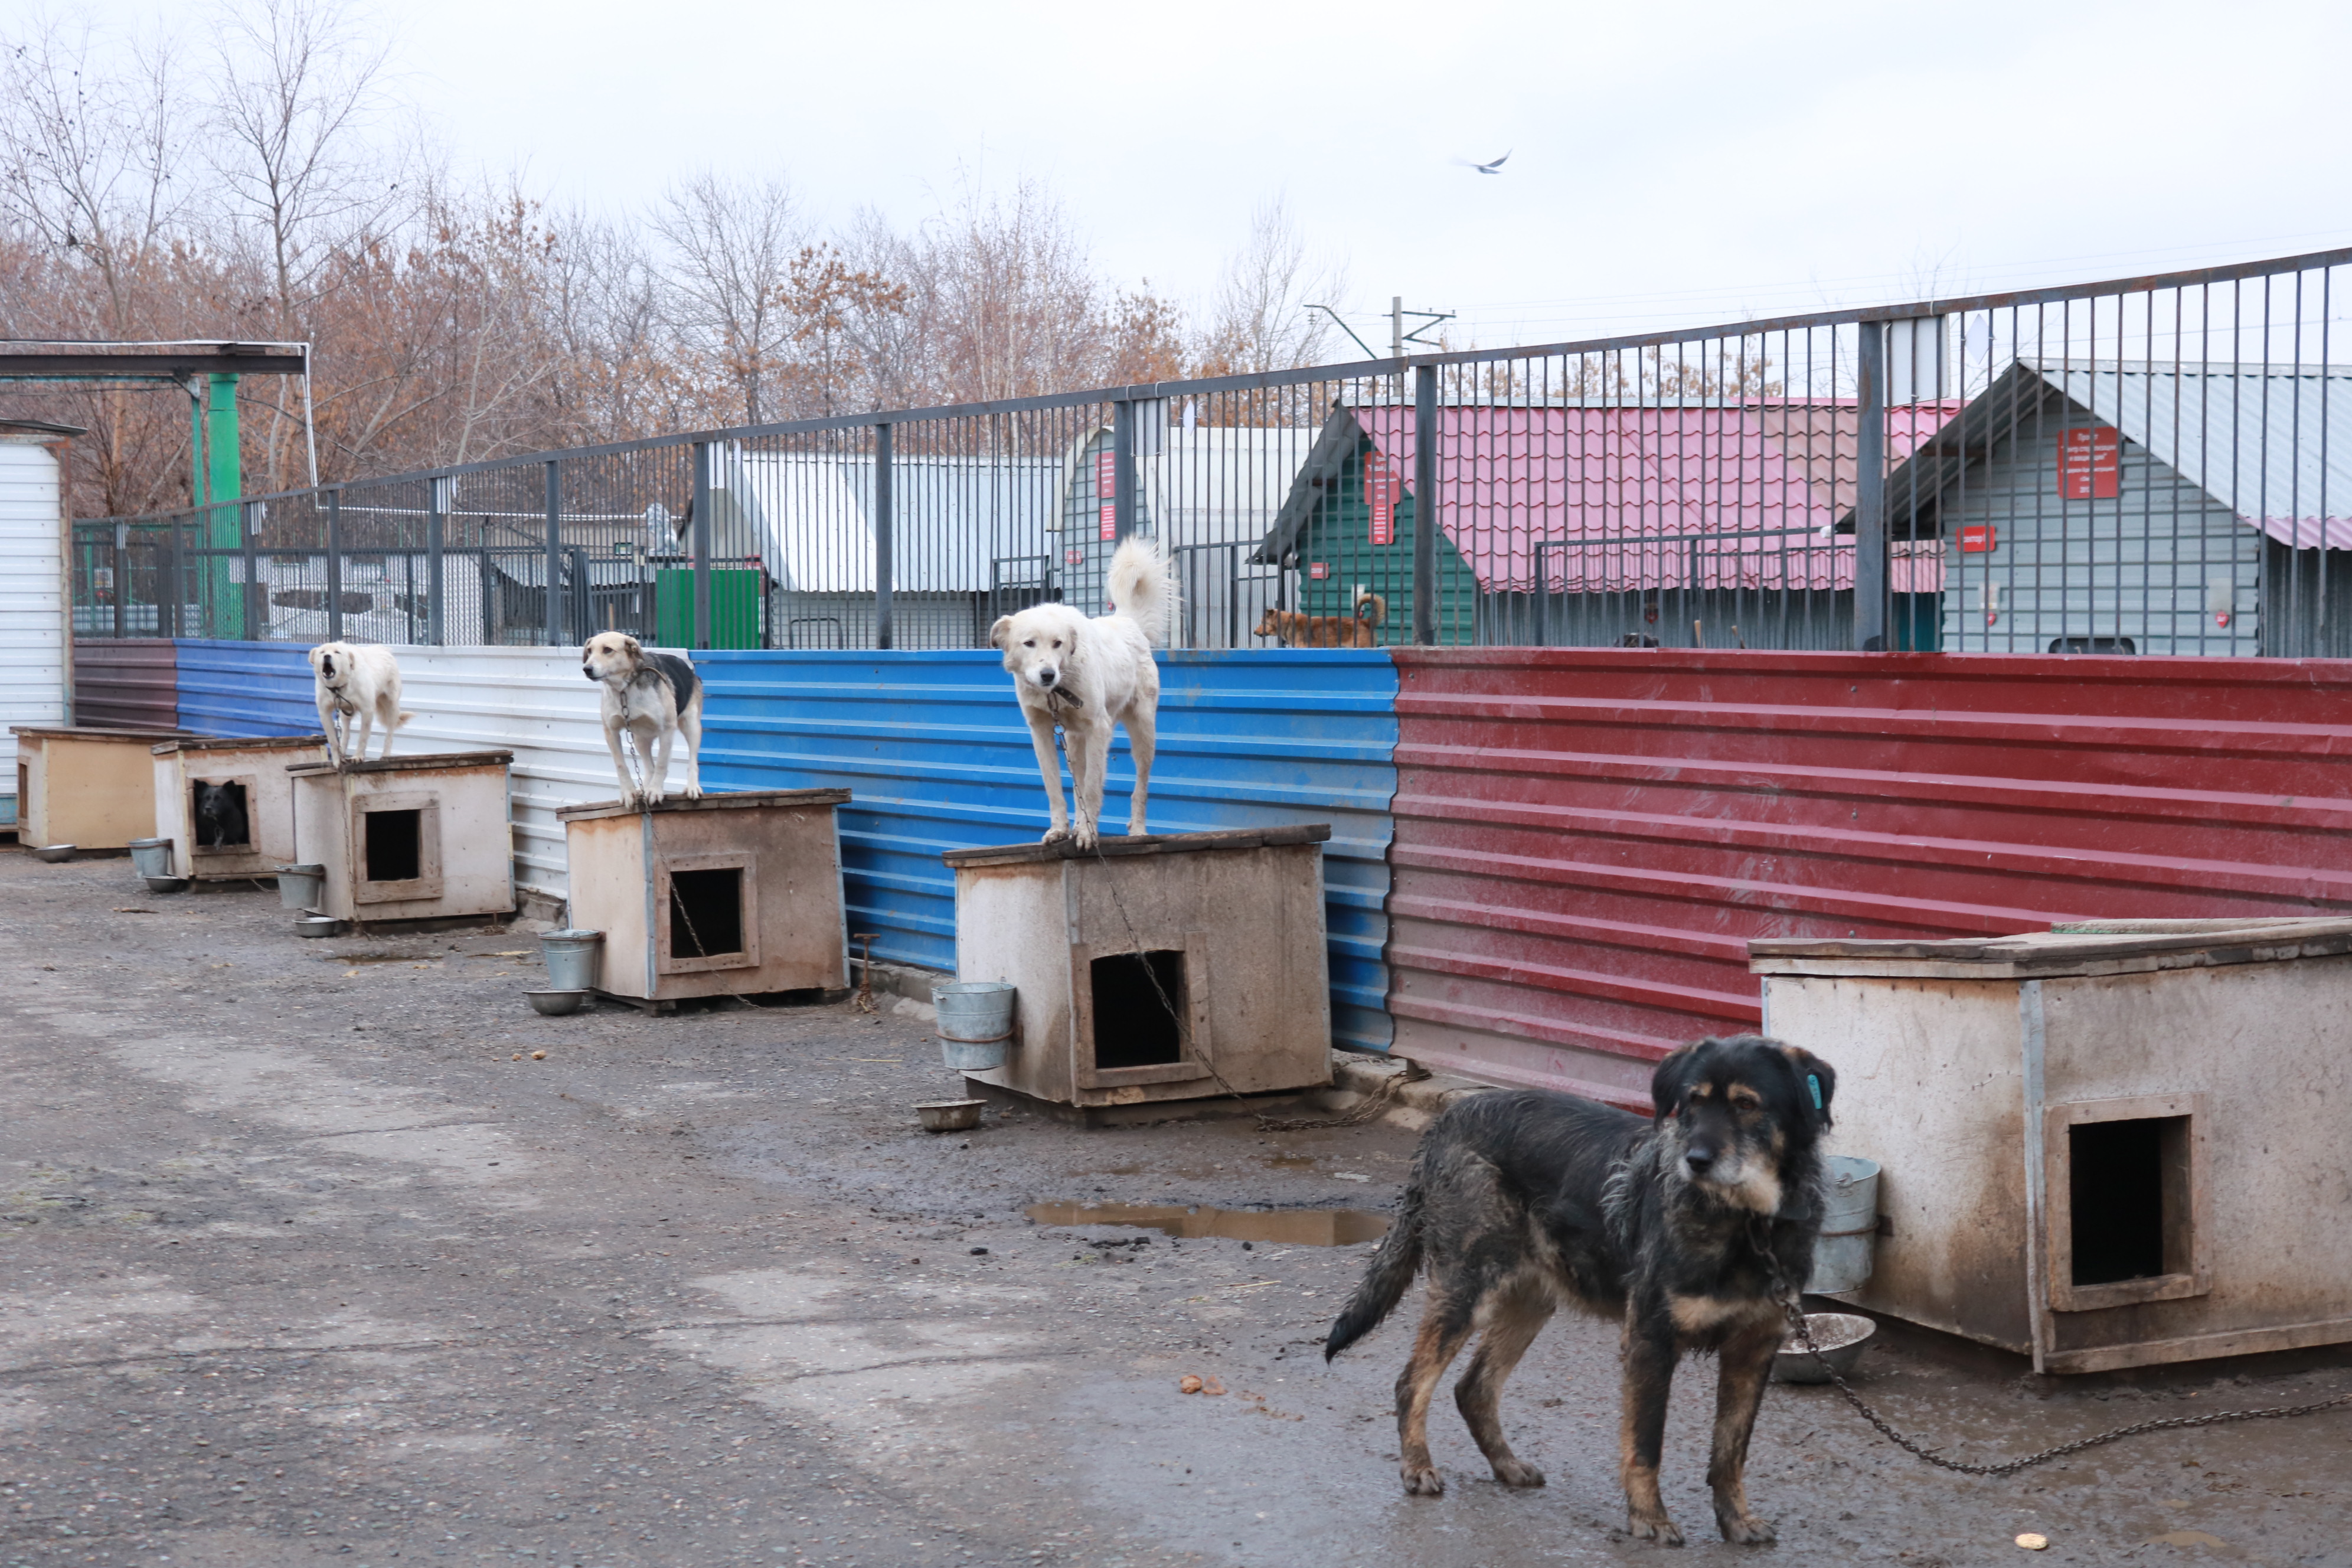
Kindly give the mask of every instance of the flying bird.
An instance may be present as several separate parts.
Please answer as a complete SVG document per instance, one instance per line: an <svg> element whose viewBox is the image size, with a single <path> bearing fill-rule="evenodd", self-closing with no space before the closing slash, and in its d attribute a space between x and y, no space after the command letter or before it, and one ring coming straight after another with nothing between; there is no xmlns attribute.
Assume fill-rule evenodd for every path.
<svg viewBox="0 0 2352 1568"><path fill-rule="evenodd" d="M1497 174L1501 166L1512 153L1507 150L1505 154L1487 163L1471 164L1476 171L1484 174Z"/></svg>

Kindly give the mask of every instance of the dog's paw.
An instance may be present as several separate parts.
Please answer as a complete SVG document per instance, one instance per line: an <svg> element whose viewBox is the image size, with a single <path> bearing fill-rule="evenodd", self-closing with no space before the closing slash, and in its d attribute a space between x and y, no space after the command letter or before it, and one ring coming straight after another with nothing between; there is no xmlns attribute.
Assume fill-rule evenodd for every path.
<svg viewBox="0 0 2352 1568"><path fill-rule="evenodd" d="M1777 1541L1776 1531L1769 1522L1751 1513L1740 1514L1717 1511L1718 1527L1725 1541L1736 1544L1756 1545L1771 1544Z"/></svg>
<svg viewBox="0 0 2352 1568"><path fill-rule="evenodd" d="M1629 1516L1626 1529L1629 1535L1635 1540L1654 1541L1662 1546L1679 1547L1685 1543L1683 1533L1669 1517L1661 1513L1652 1518Z"/></svg>
<svg viewBox="0 0 2352 1568"><path fill-rule="evenodd" d="M1493 1468L1496 1480L1507 1487L1532 1489L1545 1487L1546 1478L1540 1469L1522 1460L1514 1458L1494 1463Z"/></svg>
<svg viewBox="0 0 2352 1568"><path fill-rule="evenodd" d="M1401 1477L1405 1493L1410 1496L1442 1497L1445 1489L1444 1479L1433 1466L1406 1464L1401 1468Z"/></svg>
<svg viewBox="0 0 2352 1568"><path fill-rule="evenodd" d="M702 790L698 783L691 783L685 786L683 793L685 798L698 800L702 797Z"/></svg>
<svg viewBox="0 0 2352 1568"><path fill-rule="evenodd" d="M1055 844L1068 840L1071 837L1071 830L1066 826L1058 826L1050 827L1040 839L1041 844Z"/></svg>
<svg viewBox="0 0 2352 1568"><path fill-rule="evenodd" d="M1074 828L1070 837L1075 847L1081 850L1090 850L1096 848L1100 841L1097 828L1093 824L1081 824Z"/></svg>

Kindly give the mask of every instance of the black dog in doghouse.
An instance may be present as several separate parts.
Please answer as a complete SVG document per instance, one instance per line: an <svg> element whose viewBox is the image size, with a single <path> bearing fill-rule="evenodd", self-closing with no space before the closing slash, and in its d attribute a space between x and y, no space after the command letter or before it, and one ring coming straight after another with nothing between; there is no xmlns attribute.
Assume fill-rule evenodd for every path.
<svg viewBox="0 0 2352 1568"><path fill-rule="evenodd" d="M196 781L193 785L196 846L207 848L244 847L252 844L246 791L242 784Z"/></svg>

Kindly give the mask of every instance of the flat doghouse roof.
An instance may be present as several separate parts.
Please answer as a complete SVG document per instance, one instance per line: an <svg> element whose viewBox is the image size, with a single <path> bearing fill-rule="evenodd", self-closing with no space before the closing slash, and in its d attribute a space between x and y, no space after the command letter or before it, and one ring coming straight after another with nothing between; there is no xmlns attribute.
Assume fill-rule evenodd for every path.
<svg viewBox="0 0 2352 1568"><path fill-rule="evenodd" d="M153 753L159 756L183 752L211 751L252 751L320 749L326 743L323 733L304 736L231 737L207 737L172 740L152 747Z"/></svg>
<svg viewBox="0 0 2352 1568"><path fill-rule="evenodd" d="M1329 824L1302 824L1183 834L1101 837L1097 849L1081 850L1068 840L944 851L942 858L950 867L980 867L1102 858L1112 858L1202 851L1234 850L1326 842L1332 835Z"/></svg>
<svg viewBox="0 0 2352 1568"><path fill-rule="evenodd" d="M837 805L850 802L853 791L843 786L710 793L695 799L674 795L644 807L622 805L616 802L593 803L559 808L557 817L567 822L638 816L643 811L671 813L782 806Z"/></svg>
<svg viewBox="0 0 2352 1568"><path fill-rule="evenodd" d="M152 746L157 742L192 738L196 732L173 730L121 730L100 727L25 725L10 727L10 733L20 737L87 741L138 742Z"/></svg>
<svg viewBox="0 0 2352 1568"><path fill-rule="evenodd" d="M294 776L314 776L325 774L444 771L457 769L509 765L513 753L502 750L467 752L408 755L368 761L348 762L340 765L325 763L289 765L288 772Z"/></svg>
<svg viewBox="0 0 2352 1568"><path fill-rule="evenodd" d="M2352 952L2352 917L2282 918L2278 919L2084 921L2060 925L2046 932L1943 941L1760 939L1748 942L1750 972L1760 974L1973 979L2026 979L2136 973L2332 956Z"/></svg>

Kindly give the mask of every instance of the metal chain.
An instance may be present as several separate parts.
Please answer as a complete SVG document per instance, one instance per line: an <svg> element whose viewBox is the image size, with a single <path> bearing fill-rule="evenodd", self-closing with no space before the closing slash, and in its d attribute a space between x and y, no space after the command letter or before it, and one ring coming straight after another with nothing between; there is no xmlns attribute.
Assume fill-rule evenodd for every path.
<svg viewBox="0 0 2352 1568"><path fill-rule="evenodd" d="M1788 1320L1799 1348L1811 1357L1832 1384L1864 1419L1896 1447L1934 1466L1958 1473L1984 1477L2005 1477L2072 1454L2133 1436L2163 1430L2186 1429L2261 1419L2296 1417L2352 1405L2352 1393L2301 1405L2267 1409L2238 1410L2147 1421L2119 1427L1997 1464L1972 1464L1943 1458L1895 1429L1836 1373L1812 1340L1797 1292L1790 1289L1769 1245L1769 1235L1758 1236L1761 1221L1750 1224L1750 1240L1764 1261L1775 1297Z"/></svg>

